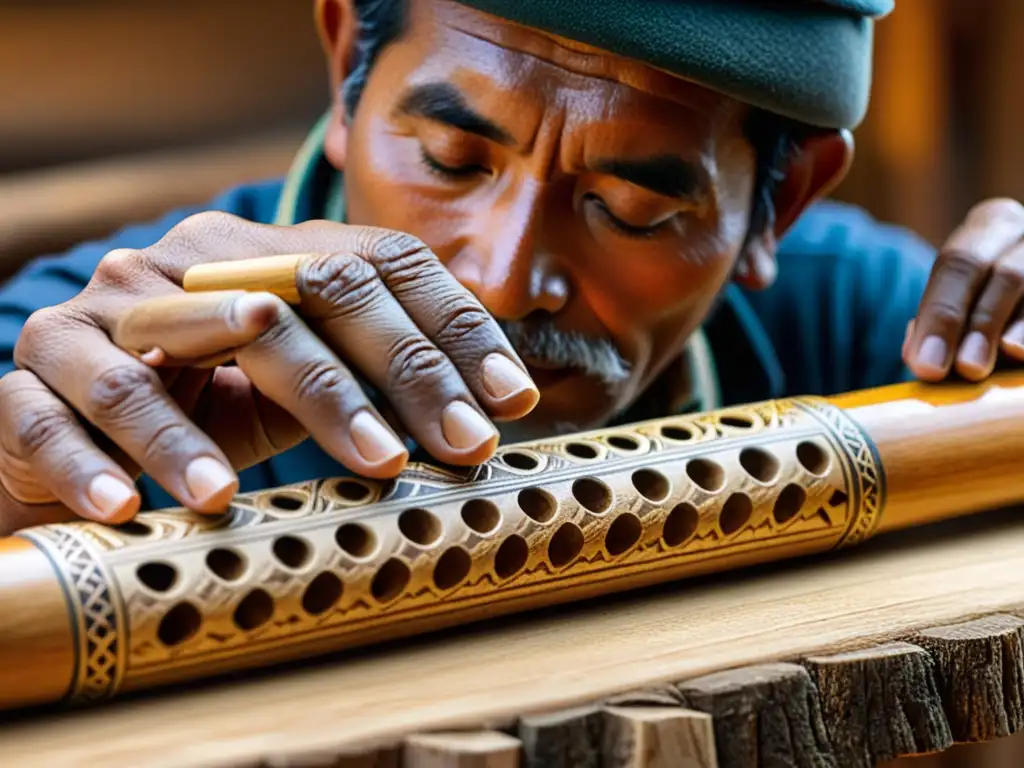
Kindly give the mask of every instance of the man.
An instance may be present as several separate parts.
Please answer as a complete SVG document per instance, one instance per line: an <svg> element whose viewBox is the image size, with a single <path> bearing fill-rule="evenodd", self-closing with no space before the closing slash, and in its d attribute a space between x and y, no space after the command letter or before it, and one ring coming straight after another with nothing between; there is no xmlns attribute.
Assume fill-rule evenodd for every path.
<svg viewBox="0 0 1024 768"><path fill-rule="evenodd" d="M415 454L452 465L472 465L491 457L500 437L516 439L796 393L825 393L889 383L909 374L936 381L953 371L976 380L990 374L999 351L1024 358L1024 327L1017 316L1024 256L1024 209L1006 199L979 204L935 260L923 242L854 211L817 202L841 180L853 155L850 133L867 108L873 22L891 9L891 0L732 0L317 0L316 16L335 95L330 112L312 134L286 180L232 190L203 213L189 210L30 266L0 290L0 481L0 527L4 532L73 515L110 522L126 521L142 506L182 505L217 513L235 492L346 472L389 478ZM198 263L300 253L298 307L262 293L183 293L183 274Z"/></svg>

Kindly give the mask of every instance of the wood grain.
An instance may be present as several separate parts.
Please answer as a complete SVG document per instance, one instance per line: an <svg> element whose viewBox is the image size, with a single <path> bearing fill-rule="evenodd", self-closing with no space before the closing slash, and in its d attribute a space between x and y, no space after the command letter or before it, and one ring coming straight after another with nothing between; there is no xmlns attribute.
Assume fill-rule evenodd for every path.
<svg viewBox="0 0 1024 768"><path fill-rule="evenodd" d="M832 747L839 764L845 768L874 768L879 762L905 755L945 750L952 745L953 740L934 677L932 658L923 648L907 643L896 642L838 654L809 657L803 660L818 688L824 720Z"/></svg>
<svg viewBox="0 0 1024 768"><path fill-rule="evenodd" d="M712 716L679 707L631 707L611 707L604 710L602 742L602 768L718 768Z"/></svg>
<svg viewBox="0 0 1024 768"><path fill-rule="evenodd" d="M229 766L254 756L331 747L439 729L478 727L481 722L590 704L639 688L691 679L728 668L836 652L914 635L921 630L998 612L1010 612L1024 604L1024 517L1012 510L885 537L847 552L560 609L436 635L281 672L119 702L97 710L27 718L0 726L6 768L44 764L124 766Z"/></svg>

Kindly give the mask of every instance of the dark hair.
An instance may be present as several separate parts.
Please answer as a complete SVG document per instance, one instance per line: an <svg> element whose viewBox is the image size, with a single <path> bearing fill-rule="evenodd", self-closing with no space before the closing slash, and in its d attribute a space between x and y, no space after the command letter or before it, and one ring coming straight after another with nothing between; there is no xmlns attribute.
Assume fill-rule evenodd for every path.
<svg viewBox="0 0 1024 768"><path fill-rule="evenodd" d="M774 196L778 185L784 178L784 171L797 148L802 125L795 121L763 110L754 109L751 113L744 130L756 153L755 179L747 242L756 237L775 224ZM358 33L354 66L342 86L342 101L349 119L354 113L373 65L382 50L402 33L405 20L405 0L353 0L358 19Z"/></svg>

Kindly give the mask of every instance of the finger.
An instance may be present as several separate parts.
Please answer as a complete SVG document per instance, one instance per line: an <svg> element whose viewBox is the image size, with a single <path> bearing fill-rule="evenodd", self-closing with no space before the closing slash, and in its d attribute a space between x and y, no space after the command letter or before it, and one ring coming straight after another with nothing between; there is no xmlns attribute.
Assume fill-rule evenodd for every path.
<svg viewBox="0 0 1024 768"><path fill-rule="evenodd" d="M311 319L321 336L383 393L415 440L439 461L459 465L473 465L488 460L498 445L499 435L452 357L459 357L450 344L445 351L422 332L418 324L371 264L357 255L338 254L331 257L312 257L299 264L299 291L303 299L304 314ZM442 315L451 309L440 302L435 311Z"/></svg>
<svg viewBox="0 0 1024 768"><path fill-rule="evenodd" d="M237 350L235 357L236 364L259 392L292 415L327 453L357 474L379 478L393 477L403 469L408 459L408 450L381 417L358 381L342 360L285 305L278 309L279 318L274 327L251 343Z"/></svg>
<svg viewBox="0 0 1024 768"><path fill-rule="evenodd" d="M0 482L13 500L23 505L46 506L58 501L79 516L105 523L118 523L131 519L139 510L141 499L130 476L109 456L103 453L90 438L72 411L33 374L26 371L15 371L0 380Z"/></svg>
<svg viewBox="0 0 1024 768"><path fill-rule="evenodd" d="M347 367L280 299L269 294L232 293L169 295L141 305L136 312L119 324L116 336L138 348L147 348L162 338L161 346L171 357L203 357L220 354L225 347L231 348L235 361L256 388L291 414L328 453L356 473L376 477L392 477L404 468L409 452L381 419ZM240 423L234 428L249 431Z"/></svg>
<svg viewBox="0 0 1024 768"><path fill-rule="evenodd" d="M925 289L917 317L906 362L916 376L925 380L943 379L948 373L969 315L994 262L1024 236L1024 214L1004 201L990 201L973 209L962 226L954 232L941 251Z"/></svg>
<svg viewBox="0 0 1024 768"><path fill-rule="evenodd" d="M982 380L991 374L995 366L1001 338L1005 332L1024 294L1024 245L1013 249L993 266L990 277L969 319L966 336L958 352L955 365L957 372L969 380Z"/></svg>
<svg viewBox="0 0 1024 768"><path fill-rule="evenodd" d="M518 419L529 413L539 401L539 393L511 344L494 319L471 293L460 284L435 256L417 241L394 237L384 238L355 253L370 263L388 293L412 323L452 364L484 411L498 419ZM348 285L354 265L344 263L345 256L306 258L298 270L298 281L306 312L312 316L324 318L324 328L334 336L345 332L343 328L332 328L332 321L343 320L371 289L363 282L370 276L358 270Z"/></svg>
<svg viewBox="0 0 1024 768"><path fill-rule="evenodd" d="M18 366L33 373L51 390L130 457L144 471L184 505L201 512L222 512L237 491L239 481L218 446L189 419L166 389L157 372L113 344L101 329L59 314L36 314L25 325L14 354Z"/></svg>
<svg viewBox="0 0 1024 768"><path fill-rule="evenodd" d="M214 370L202 398L193 412L193 420L222 448L234 467L243 469L254 466L295 446L309 437L309 432L286 410L255 388L243 371L237 367L223 367Z"/></svg>
<svg viewBox="0 0 1024 768"><path fill-rule="evenodd" d="M496 322L466 287L462 286L424 244L411 236L379 229L313 221L287 228L260 226L222 215L204 215L180 224L174 237L169 237L150 250L168 278L181 286L189 269L195 289L260 287L282 296L301 295L303 314L331 317L338 294L344 290L349 281L327 257L306 258L300 255L290 258L280 254L354 254L369 262L415 324L451 359L485 412L499 419L519 419L534 408L540 395L519 358ZM243 272L234 265L218 265L210 262L237 262L243 258L247 262Z"/></svg>
<svg viewBox="0 0 1024 768"><path fill-rule="evenodd" d="M158 297L135 304L120 317L111 335L115 344L129 352L138 354L143 361L154 366L199 366L212 367L233 355L235 349L249 343L267 331L277 321L280 302L270 294L230 291L217 293L177 294Z"/></svg>
<svg viewBox="0 0 1024 768"><path fill-rule="evenodd" d="M454 365L483 409L498 419L518 419L528 414L538 403L539 393L514 349L495 319L420 241L404 236L390 234L370 236L354 253L370 263L389 293L418 328ZM303 260L297 274L299 292L304 302L304 312L314 317L332 318L348 312L371 287L364 284L368 276L353 265L335 257L310 257ZM349 292L355 294L352 300L344 295ZM339 313L339 300L345 309Z"/></svg>
<svg viewBox="0 0 1024 768"><path fill-rule="evenodd" d="M381 351L391 347L371 347L362 343L360 319L370 313L392 318L391 325L413 328L418 342L425 339L451 362L471 394L471 398L485 413L506 421L523 417L535 407L539 399L538 390L496 321L420 242L400 235L356 228L371 235L350 238L356 248L331 255L277 256L195 266L183 278L187 290L203 290L259 285L301 303L303 316L314 321L333 347L344 349L344 356L368 374L363 359L369 355L379 367Z"/></svg>

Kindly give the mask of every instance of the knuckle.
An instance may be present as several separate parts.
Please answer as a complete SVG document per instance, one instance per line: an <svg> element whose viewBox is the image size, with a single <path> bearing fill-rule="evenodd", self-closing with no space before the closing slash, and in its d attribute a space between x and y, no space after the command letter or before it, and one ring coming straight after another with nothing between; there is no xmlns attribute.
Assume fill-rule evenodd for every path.
<svg viewBox="0 0 1024 768"><path fill-rule="evenodd" d="M143 366L125 365L107 369L98 376L89 389L86 398L86 415L93 423L104 423L134 419L142 415L147 404L151 402L158 387L155 372Z"/></svg>
<svg viewBox="0 0 1024 768"><path fill-rule="evenodd" d="M61 440L73 426L68 414L59 409L41 407L34 410L28 410L17 417L14 427L19 458L29 460L43 450Z"/></svg>
<svg viewBox="0 0 1024 768"><path fill-rule="evenodd" d="M365 235L370 239L365 248L366 256L379 272L389 283L418 277L439 264L435 256L423 241L409 234L391 231L378 231Z"/></svg>
<svg viewBox="0 0 1024 768"><path fill-rule="evenodd" d="M939 330L951 332L961 325L966 315L965 308L955 303L941 299L936 299L928 305L928 318L932 326Z"/></svg>
<svg viewBox="0 0 1024 768"><path fill-rule="evenodd" d="M30 359L34 358L36 353L47 345L53 343L53 334L59 328L63 314L57 307L48 307L36 311L29 316L23 325L15 345L14 354L14 360L19 365L25 365Z"/></svg>
<svg viewBox="0 0 1024 768"><path fill-rule="evenodd" d="M393 344L389 351L388 380L390 387L401 389L417 385L422 385L423 381L435 380L448 367L448 361L445 355L424 338L407 337Z"/></svg>
<svg viewBox="0 0 1024 768"><path fill-rule="evenodd" d="M238 219L233 215L220 211L203 211L191 215L184 219L169 232L170 236L188 239L198 236L208 236L212 234L227 233L234 227Z"/></svg>
<svg viewBox="0 0 1024 768"><path fill-rule="evenodd" d="M122 287L131 285L136 279L145 266L145 257L142 251L127 248L113 250L104 255L98 263L93 276L95 281L103 284Z"/></svg>
<svg viewBox="0 0 1024 768"><path fill-rule="evenodd" d="M297 373L295 387L296 397L301 400L310 399L317 400L328 394L346 394L348 386L352 382L338 366L327 360L320 359L312 361L301 367Z"/></svg>
<svg viewBox="0 0 1024 768"><path fill-rule="evenodd" d="M443 318L437 334L438 344L443 348L453 345L464 345L482 339L493 320L490 314L480 306L461 302Z"/></svg>
<svg viewBox="0 0 1024 768"><path fill-rule="evenodd" d="M184 219L164 235L159 242L160 250L165 253L178 254L206 254L214 251L217 244L238 237L238 231L244 219L225 212L212 210L195 213Z"/></svg>
<svg viewBox="0 0 1024 768"><path fill-rule="evenodd" d="M168 422L158 426L146 436L143 446L143 457L144 463L156 463L168 456L182 452L182 447L188 445L191 435L188 429L183 424L176 422Z"/></svg>
<svg viewBox="0 0 1024 768"><path fill-rule="evenodd" d="M970 211L968 217L973 220L990 223L998 221L1015 222L1024 222L1024 204L1014 199L1001 197L986 200L974 206Z"/></svg>
<svg viewBox="0 0 1024 768"><path fill-rule="evenodd" d="M341 316L359 312L379 299L381 285L379 276L371 264L357 256L344 254L328 256L318 256L311 260L307 266L305 278L307 289L313 294L332 307L332 315Z"/></svg>
<svg viewBox="0 0 1024 768"><path fill-rule="evenodd" d="M1020 260L1008 259L1004 259L999 261L994 265L993 270L994 274L1001 282L1015 287L1024 284L1024 264Z"/></svg>
<svg viewBox="0 0 1024 768"><path fill-rule="evenodd" d="M953 249L940 253L937 260L941 269L945 272L964 279L972 279L979 271L989 266L977 252L961 249Z"/></svg>

